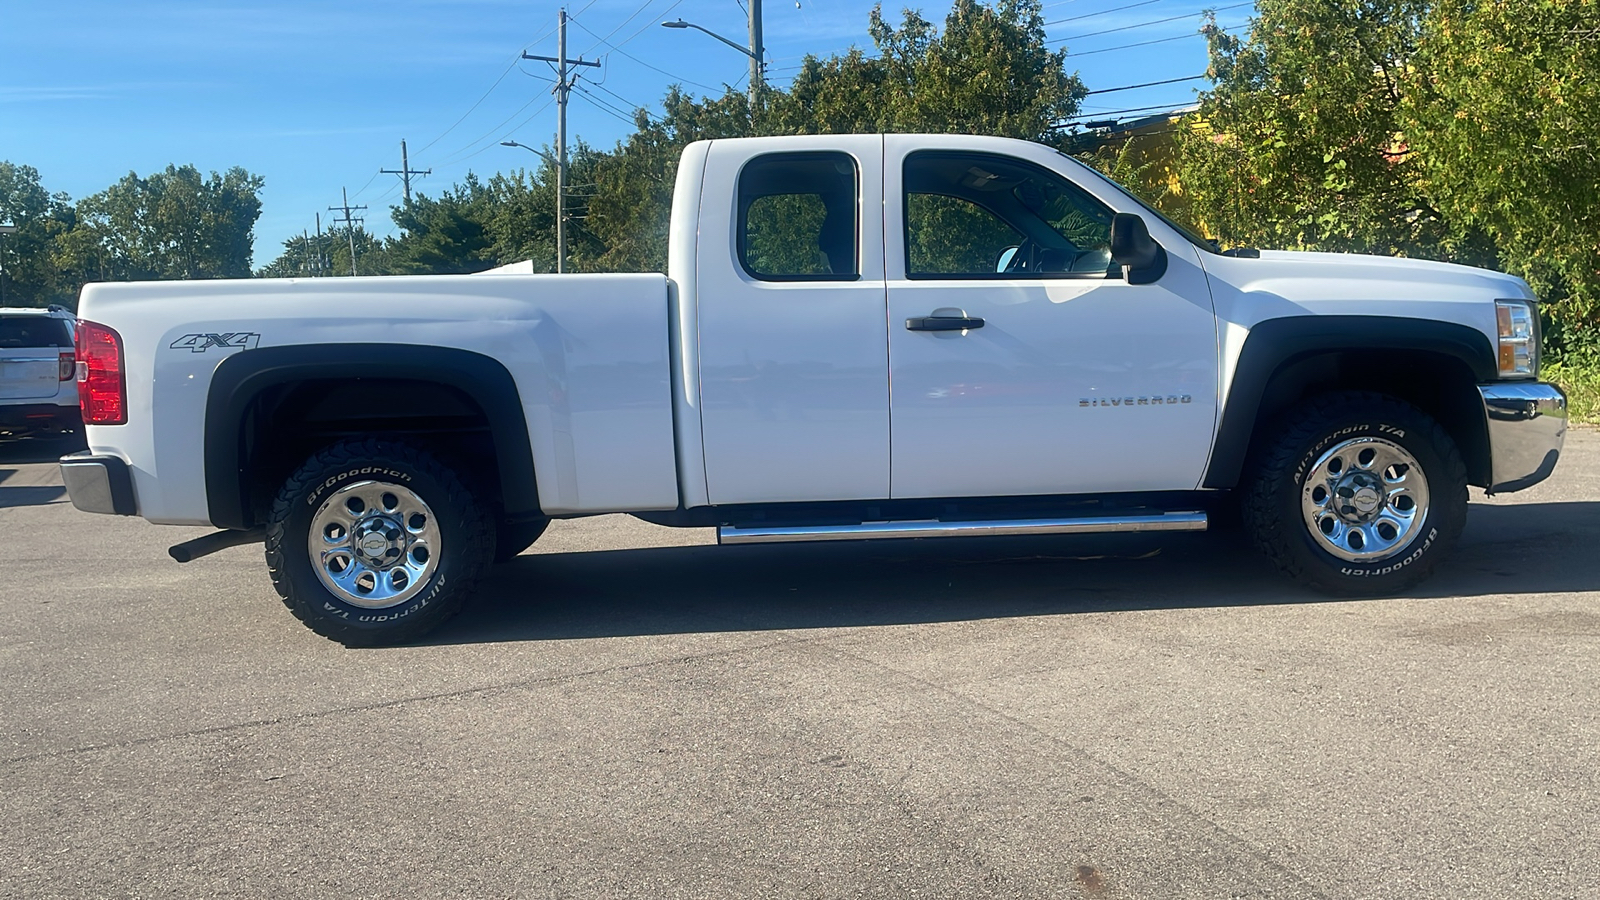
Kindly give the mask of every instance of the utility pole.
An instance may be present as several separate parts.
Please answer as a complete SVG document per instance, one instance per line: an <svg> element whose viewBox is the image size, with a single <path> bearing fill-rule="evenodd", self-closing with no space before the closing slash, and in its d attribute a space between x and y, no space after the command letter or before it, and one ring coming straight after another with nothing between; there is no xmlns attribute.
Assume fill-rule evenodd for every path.
<svg viewBox="0 0 1600 900"><path fill-rule="evenodd" d="M316 229L318 236L318 240L316 244L315 273L320 278L329 268L326 258L324 238L320 220L320 212L314 213L316 220Z"/></svg>
<svg viewBox="0 0 1600 900"><path fill-rule="evenodd" d="M521 58L556 63L558 79L553 91L556 95L558 115L556 170L557 180L557 213L556 218L557 236L556 273L564 272L566 253L564 196L566 180L566 113L570 91L579 76L575 71L569 81L568 66L599 68L601 63L581 59L571 60L566 58L567 13L564 6L558 12L558 54L554 58L523 53Z"/></svg>
<svg viewBox="0 0 1600 900"><path fill-rule="evenodd" d="M380 169L380 173L395 174L401 176L404 186L404 201L408 206L411 201L411 179L412 175L423 176L431 174L431 168L427 170L410 170L408 160L406 142L403 138L401 142L402 154L402 169L396 170Z"/></svg>
<svg viewBox="0 0 1600 900"><path fill-rule="evenodd" d="M367 210L366 205L351 206L348 202L348 193L347 188L342 188L343 202L341 206L330 206L329 211L343 211L343 219L335 218L333 223L346 225L351 259L351 276L357 276L356 261L356 253L354 239L354 224L364 223L364 218L351 218L351 211Z"/></svg>
<svg viewBox="0 0 1600 900"><path fill-rule="evenodd" d="M751 57L750 79L749 80L750 104L753 112L764 83L764 51L762 29L762 0L747 0L749 7L748 23L749 27L749 49Z"/></svg>

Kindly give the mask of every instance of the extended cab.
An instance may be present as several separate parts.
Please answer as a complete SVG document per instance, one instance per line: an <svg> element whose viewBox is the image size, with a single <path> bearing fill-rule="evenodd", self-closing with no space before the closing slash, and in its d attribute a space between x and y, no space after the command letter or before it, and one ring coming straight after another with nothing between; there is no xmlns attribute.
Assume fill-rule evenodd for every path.
<svg viewBox="0 0 1600 900"><path fill-rule="evenodd" d="M1468 485L1514 492L1550 475L1565 436L1565 396L1540 380L1536 300L1523 280L1490 271L1416 260L1248 250L1220 253L1087 167L1044 146L1006 139L951 135L856 135L717 140L687 146L677 174L667 275L481 275L96 284L83 289L78 356L89 451L61 461L73 503L85 510L226 530L172 549L180 560L233 543L263 539L271 579L291 610L317 632L355 646L413 639L452 615L487 564L524 550L553 518L626 512L663 525L716 526L723 543L994 534L1201 530L1221 504L1241 504L1253 540L1289 574L1316 589L1348 593L1398 592L1422 579L1450 549L1465 521Z"/></svg>

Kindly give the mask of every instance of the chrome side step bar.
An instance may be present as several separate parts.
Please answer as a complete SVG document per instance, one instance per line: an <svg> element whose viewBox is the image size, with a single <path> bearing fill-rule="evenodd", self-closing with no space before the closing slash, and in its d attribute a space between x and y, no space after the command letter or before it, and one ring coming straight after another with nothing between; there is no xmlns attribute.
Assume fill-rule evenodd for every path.
<svg viewBox="0 0 1600 900"><path fill-rule="evenodd" d="M970 521L966 522L930 520L870 522L853 525L746 527L722 526L718 528L718 543L731 544L914 538L1057 534L1182 532L1205 531L1208 517L1202 510L1115 516Z"/></svg>

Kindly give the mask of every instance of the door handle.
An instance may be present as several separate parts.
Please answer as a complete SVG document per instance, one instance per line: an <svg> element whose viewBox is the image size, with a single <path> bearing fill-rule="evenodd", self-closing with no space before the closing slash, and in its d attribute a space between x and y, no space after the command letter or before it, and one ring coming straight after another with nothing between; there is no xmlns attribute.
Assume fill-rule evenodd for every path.
<svg viewBox="0 0 1600 900"><path fill-rule="evenodd" d="M925 317L912 317L905 320L906 329L912 331L929 331L933 332L950 331L956 331L983 327L986 321L980 317L927 316Z"/></svg>

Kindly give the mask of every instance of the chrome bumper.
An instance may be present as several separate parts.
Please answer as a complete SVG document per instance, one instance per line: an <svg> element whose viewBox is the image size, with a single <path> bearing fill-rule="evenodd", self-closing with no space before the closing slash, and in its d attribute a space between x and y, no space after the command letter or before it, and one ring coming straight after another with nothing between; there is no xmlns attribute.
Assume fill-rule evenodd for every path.
<svg viewBox="0 0 1600 900"><path fill-rule="evenodd" d="M1478 386L1484 404L1491 459L1491 475L1487 493L1514 492L1541 482L1551 474L1558 460L1567 428L1567 401L1563 391L1548 383L1498 383Z"/></svg>
<svg viewBox="0 0 1600 900"><path fill-rule="evenodd" d="M115 457L93 455L89 450L65 456L60 459L60 471L71 502L76 508L85 512L120 515L137 515L137 508L130 473L125 462Z"/></svg>

